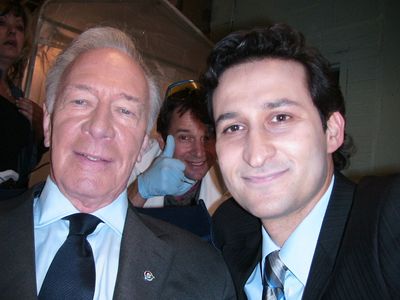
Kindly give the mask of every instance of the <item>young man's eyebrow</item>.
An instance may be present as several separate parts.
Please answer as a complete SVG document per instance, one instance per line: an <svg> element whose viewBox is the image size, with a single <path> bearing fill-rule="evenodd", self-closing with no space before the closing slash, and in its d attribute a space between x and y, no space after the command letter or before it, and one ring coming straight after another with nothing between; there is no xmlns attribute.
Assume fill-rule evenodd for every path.
<svg viewBox="0 0 400 300"><path fill-rule="evenodd" d="M218 117L215 121L215 126L217 126L220 122L231 119L235 118L237 115L237 113L235 112L227 112L229 113L224 113L219 116Z"/></svg>
<svg viewBox="0 0 400 300"><path fill-rule="evenodd" d="M300 105L296 102L287 98L283 98L271 101L267 101L262 104L262 108L265 109L273 109L284 106L296 106ZM237 117L238 113L236 112L228 112L220 115L218 117L215 121L216 126L221 122L225 120L233 119L233 118Z"/></svg>
<svg viewBox="0 0 400 300"><path fill-rule="evenodd" d="M271 101L268 101L262 104L263 108L268 109L273 109L284 106L296 106L300 105L296 102L287 98L283 98L275 100Z"/></svg>

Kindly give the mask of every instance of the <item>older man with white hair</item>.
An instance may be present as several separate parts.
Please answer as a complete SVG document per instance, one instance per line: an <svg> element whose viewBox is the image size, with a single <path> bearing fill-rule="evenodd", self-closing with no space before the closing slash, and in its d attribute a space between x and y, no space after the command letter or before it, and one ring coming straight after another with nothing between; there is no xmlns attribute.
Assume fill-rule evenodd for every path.
<svg viewBox="0 0 400 300"><path fill-rule="evenodd" d="M187 233L169 225L137 213L128 203L126 188L129 176L136 161L140 160L159 107L159 95L157 87L130 38L119 30L108 27L99 27L84 31L58 58L48 76L46 86L47 97L44 109L44 122L45 144L50 147L51 159L51 171L46 183L35 187L18 198L2 203L0 207L0 235L3 241L0 247L0 294L3 299L96 299L224 299L234 298L233 286L223 261L213 248Z"/></svg>

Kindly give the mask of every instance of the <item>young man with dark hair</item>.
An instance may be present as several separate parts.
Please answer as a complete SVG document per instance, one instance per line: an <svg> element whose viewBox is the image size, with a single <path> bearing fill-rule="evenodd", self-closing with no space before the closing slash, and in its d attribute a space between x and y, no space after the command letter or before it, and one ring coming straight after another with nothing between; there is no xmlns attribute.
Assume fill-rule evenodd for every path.
<svg viewBox="0 0 400 300"><path fill-rule="evenodd" d="M366 179L357 187L339 172L348 164L351 143L345 134L345 105L341 91L333 79L328 61L315 49L306 45L302 34L286 25L277 24L269 27L233 33L216 44L209 57L208 68L202 79L208 93L209 110L215 121L217 158L226 184L234 199L224 202L214 215L215 242L220 247L233 277L239 299L396 299L400 297L398 283L400 279L400 228L398 224L400 213L400 176L377 179Z"/></svg>

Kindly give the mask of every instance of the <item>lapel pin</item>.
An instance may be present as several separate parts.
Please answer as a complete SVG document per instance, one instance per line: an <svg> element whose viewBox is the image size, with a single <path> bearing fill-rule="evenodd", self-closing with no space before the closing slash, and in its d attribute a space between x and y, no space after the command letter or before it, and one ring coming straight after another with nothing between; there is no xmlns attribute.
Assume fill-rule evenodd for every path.
<svg viewBox="0 0 400 300"><path fill-rule="evenodd" d="M144 280L147 281L151 282L152 281L156 278L155 277L150 271L146 270L145 272L144 270Z"/></svg>

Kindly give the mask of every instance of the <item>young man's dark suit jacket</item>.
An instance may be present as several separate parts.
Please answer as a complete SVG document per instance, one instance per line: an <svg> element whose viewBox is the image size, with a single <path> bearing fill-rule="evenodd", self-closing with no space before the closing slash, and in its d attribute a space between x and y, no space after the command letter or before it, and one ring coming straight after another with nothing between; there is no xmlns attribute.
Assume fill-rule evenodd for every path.
<svg viewBox="0 0 400 300"><path fill-rule="evenodd" d="M200 240L196 237L173 226L147 216L137 214L131 206L128 211L122 239L119 266L113 299L235 299L232 281L227 268L218 252L207 243ZM6 202L0 203L0 236L1 240L0 249L0 299L37 299L35 266L33 219L33 194L40 192L40 188L35 191L30 191L19 198ZM156 278L151 282L143 280L145 270L151 271Z"/></svg>
<svg viewBox="0 0 400 300"><path fill-rule="evenodd" d="M367 178L360 183L357 189L357 200L353 200L353 196L356 186L339 173L335 173L335 181L329 204L323 222L313 259L309 275L302 299L308 300L319 299L400 299L400 176L373 178ZM227 200L216 212L213 217L215 242L220 249L231 272L239 299L245 299L244 286L248 278L261 259L261 224L259 220L244 210L234 200ZM297 254L301 260L301 253Z"/></svg>

